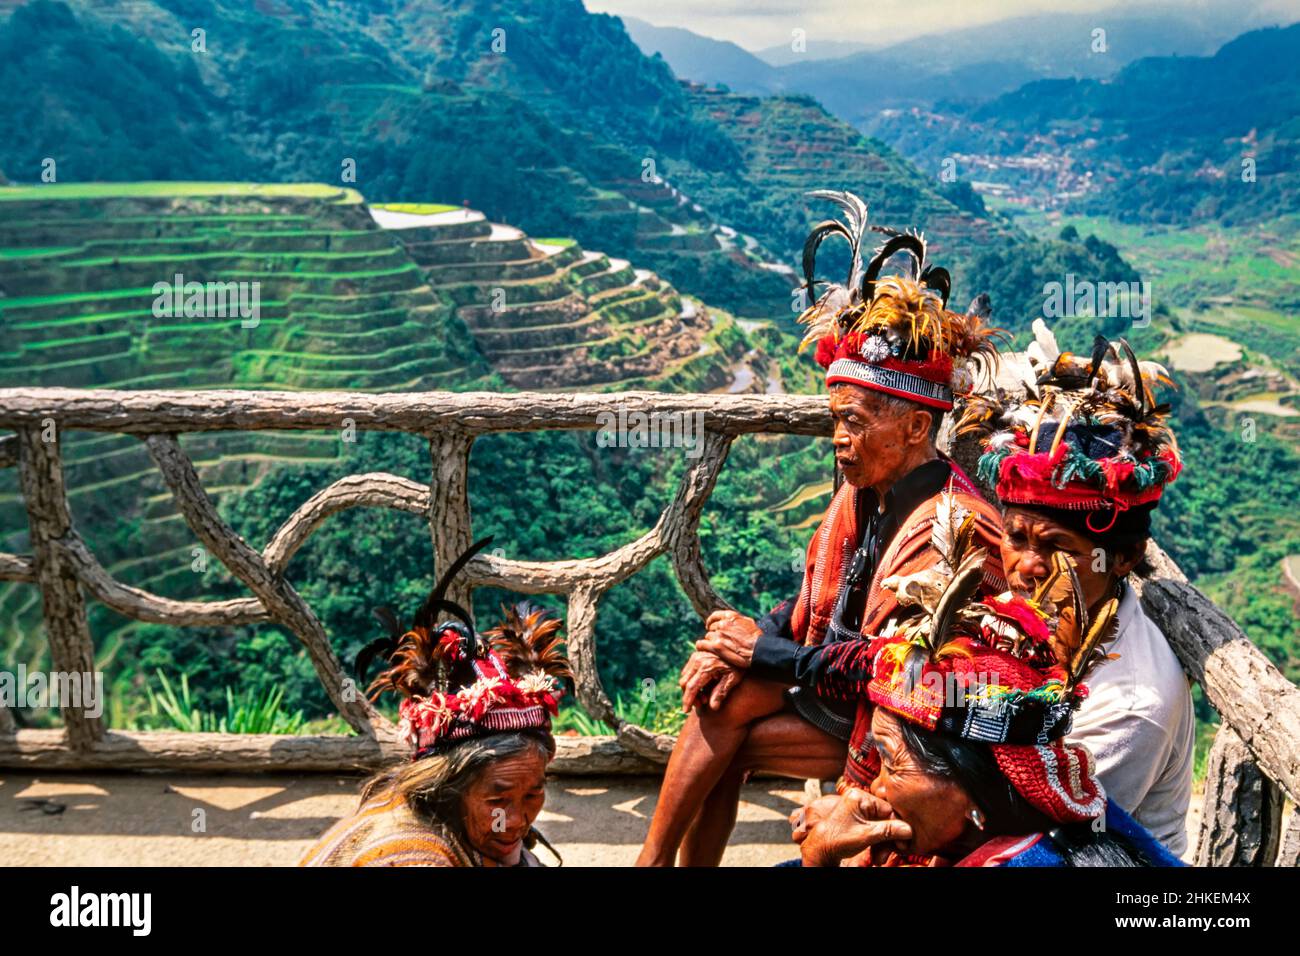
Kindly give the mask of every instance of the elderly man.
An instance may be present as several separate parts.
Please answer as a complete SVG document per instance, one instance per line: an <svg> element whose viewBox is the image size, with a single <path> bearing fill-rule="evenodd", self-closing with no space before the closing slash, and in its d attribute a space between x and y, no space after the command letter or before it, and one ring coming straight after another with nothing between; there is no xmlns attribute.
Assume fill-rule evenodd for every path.
<svg viewBox="0 0 1300 956"><path fill-rule="evenodd" d="M1062 555L1067 560L1087 628L1098 627L1100 654L1066 735L1066 744L1087 746L1105 793L1176 857L1187 851L1185 820L1191 794L1194 721L1189 682L1168 642L1142 609L1126 579L1145 554L1151 516L1165 488L1183 467L1164 407L1155 405L1151 394L1164 369L1138 360L1124 341L1112 345L1098 336L1090 358L1060 351L1047 326L1037 322L1035 344L1030 346L1026 399L977 398L968 404L960 432L983 432L985 452L979 463L979 477L995 491L1005 510L1001 552L1007 584L1018 594L1032 594L1060 573ZM804 844L832 815L851 815L864 790L883 797L877 766L865 759L847 765L844 778L859 790L853 799L822 798L790 815L795 840ZM1082 625L1063 641L1060 627L1054 639L1061 660L1074 660ZM870 718L861 707L849 750L864 740ZM867 846L838 838L839 856L849 856ZM817 859L825 837L813 840L811 857ZM864 681L853 688L861 697L869 693Z"/></svg>
<svg viewBox="0 0 1300 956"><path fill-rule="evenodd" d="M1088 679L1089 693L1075 717L1069 740L1089 746L1106 792L1177 856L1187 851L1185 820L1191 797L1195 725L1189 679L1159 628L1145 614L1126 579L1145 554L1151 518L1165 488L1183 467L1164 407L1155 405L1152 391L1166 373L1155 363L1139 362L1124 339L1112 345L1098 336L1091 358L1060 351L1050 330L1039 320L1028 356L1035 375L1028 404L997 408L986 402L973 403L966 416L991 431L978 470L1004 507L1003 557L1009 585L1025 591L1047 575L1051 553L1061 550L1072 558L1093 616L1112 597L1116 602L1112 637L1104 647L1111 659Z"/></svg>
<svg viewBox="0 0 1300 956"><path fill-rule="evenodd" d="M879 587L884 577L921 570L939 559L930 542L941 493L951 492L948 521L969 515L972 529L990 555L985 569L991 586L1001 586L1000 519L964 473L934 447L943 414L953 407L953 385L969 387L964 362L996 355L993 336L976 314L961 315L947 311L948 274L926 264L924 243L918 236L893 234L864 270L858 254L866 224L866 206L848 193L820 193L848 211L849 226L833 221L817 226L805 247L805 274L810 295L816 245L831 232L848 238L854 253L848 286L833 286L800 319L811 326L804 344L816 342L818 363L827 370L836 460L844 479L807 550L801 593L758 621L732 611L715 612L683 673L684 707L691 711L671 757L639 865L717 865L734 822L740 786L750 771L762 769L798 777L837 778L843 770L856 707L856 689L868 666L865 635L877 634L898 607L892 593ZM912 275L878 278L885 261L900 252L913 258Z"/></svg>

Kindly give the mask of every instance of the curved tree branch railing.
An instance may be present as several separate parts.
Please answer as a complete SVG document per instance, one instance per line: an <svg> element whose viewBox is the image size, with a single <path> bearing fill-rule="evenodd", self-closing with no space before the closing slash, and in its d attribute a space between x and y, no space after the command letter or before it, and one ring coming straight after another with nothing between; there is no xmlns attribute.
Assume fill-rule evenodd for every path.
<svg viewBox="0 0 1300 956"><path fill-rule="evenodd" d="M445 393L387 394L231 391L165 392L64 389L2 389L0 393L0 427L17 433L0 437L0 467L18 467L29 520L31 555L0 554L0 579L30 583L40 588L53 666L60 671L93 671L93 651L81 589L131 619L182 626L278 623L304 644L327 695L358 734L356 738L110 732L79 708L66 708L62 731L16 730L10 714L0 707L0 766L137 768L338 770L341 766L372 767L399 753L394 726L351 687L319 621L283 575L297 550L330 515L355 506L395 509L427 518L439 567L472 542L467 482L469 457L476 436L498 432L557 429L596 430L613 414L704 414L703 448L682 478L673 500L648 532L605 555L575 560L523 561L480 555L470 562L453 598L466 605L473 587L489 585L520 592L564 595L568 604L567 631L578 700L587 712L617 728L616 742L562 739L557 772L609 772L652 769L664 760L673 740L619 719L603 687L596 667L595 620L604 593L664 554L698 614L730 605L712 588L700 557L698 524L735 437L753 432L829 436L825 399L817 396L624 393ZM1192 586L1154 543L1138 576L1143 605L1223 719L1210 767L1224 785L1208 792L1199 860L1206 862L1272 862L1281 828L1268 809L1300 794L1300 689L1289 683L1233 622ZM71 429L129 434L142 438L190 529L253 595L221 601L176 601L121 583L104 569L73 527L68 509L58 436ZM176 436L202 431L339 429L347 427L419 434L429 442L432 472L428 485L385 473L348 476L316 493L289 517L259 553L222 521ZM1283 841L1282 857L1300 856L1299 828ZM1229 788L1257 796L1245 801L1223 798ZM1257 808L1254 822L1241 817L1246 804Z"/></svg>
<svg viewBox="0 0 1300 956"><path fill-rule="evenodd" d="M307 651L325 692L360 738L299 738L292 747L282 738L258 743L215 735L110 733L80 708L65 708L65 732L14 730L11 717L0 728L0 763L74 766L234 766L254 749L275 767L324 768L337 761L372 765L394 750L395 728L350 685L318 619L283 576L291 557L330 514L352 507L385 507L427 517L438 564L467 548L471 541L467 480L469 455L476 436L503 431L599 428L607 414L704 414L703 448L683 478L673 501L650 531L608 554L587 559L538 562L478 556L470 563L451 597L467 605L472 587L490 585L521 592L565 595L569 604L568 631L578 701L588 713L616 727L619 747L564 744L574 756L558 766L649 769L665 759L673 741L618 718L596 668L595 625L598 603L608 590L666 553L688 598L701 616L728 604L711 586L699 556L698 524L734 437L751 431L827 435L829 423L819 398L661 394L443 393L369 396L355 393L177 392L163 393L48 389L0 391L0 426L19 432L0 441L0 464L19 465L28 509L33 555L0 554L0 578L40 586L54 664L58 670L90 671L93 652L80 589L131 619L182 626L231 626L273 621L295 635ZM58 437L72 428L130 434L142 438L186 522L205 547L248 587L254 597L217 601L177 601L119 582L105 570L70 523ZM176 435L212 430L315 429L348 427L419 434L429 440L432 470L429 486L383 472L345 477L314 495L291 515L258 553L221 520Z"/></svg>

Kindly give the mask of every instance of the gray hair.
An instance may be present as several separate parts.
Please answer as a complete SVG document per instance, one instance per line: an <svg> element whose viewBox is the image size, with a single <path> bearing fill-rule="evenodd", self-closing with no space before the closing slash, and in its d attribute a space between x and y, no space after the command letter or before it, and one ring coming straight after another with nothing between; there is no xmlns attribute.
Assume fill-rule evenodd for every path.
<svg viewBox="0 0 1300 956"><path fill-rule="evenodd" d="M464 800L470 789L489 766L498 761L534 752L548 762L555 752L553 738L536 733L516 732L469 739L452 747L446 751L394 766L372 777L363 787L361 798L363 804L375 794L388 789L401 796L413 812L427 824L443 824L463 839L465 835L464 818Z"/></svg>

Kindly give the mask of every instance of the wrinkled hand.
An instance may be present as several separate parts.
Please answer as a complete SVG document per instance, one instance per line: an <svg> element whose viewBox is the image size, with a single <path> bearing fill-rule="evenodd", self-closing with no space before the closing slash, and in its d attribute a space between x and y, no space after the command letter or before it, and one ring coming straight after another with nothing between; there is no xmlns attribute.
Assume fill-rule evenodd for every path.
<svg viewBox="0 0 1300 956"><path fill-rule="evenodd" d="M714 655L730 666L743 669L751 666L754 647L762 632L754 620L730 609L712 612L707 620L705 637L696 643L696 649Z"/></svg>
<svg viewBox="0 0 1300 956"><path fill-rule="evenodd" d="M713 654L697 650L691 655L681 673L678 684L683 688L682 709L687 713L698 704L715 710L720 707L731 690L741 678L740 673ZM712 688L706 698L699 697L711 684Z"/></svg>
<svg viewBox="0 0 1300 956"><path fill-rule="evenodd" d="M789 819L792 829L792 840L797 843L802 843L812 828L831 814L842 798L837 794L829 794L821 797L797 809L790 814Z"/></svg>
<svg viewBox="0 0 1300 956"><path fill-rule="evenodd" d="M904 821L891 817L892 809L886 802L863 790L851 787L839 800L829 813L810 826L801 844L801 855L804 866L837 866L842 861L876 845L906 841L912 838L912 829Z"/></svg>

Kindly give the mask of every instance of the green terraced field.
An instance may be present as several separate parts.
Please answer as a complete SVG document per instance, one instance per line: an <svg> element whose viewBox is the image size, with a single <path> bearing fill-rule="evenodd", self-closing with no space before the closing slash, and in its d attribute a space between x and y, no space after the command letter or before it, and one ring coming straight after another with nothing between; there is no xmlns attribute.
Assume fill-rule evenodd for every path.
<svg viewBox="0 0 1300 956"><path fill-rule="evenodd" d="M83 183L0 188L0 291L0 386L48 385L127 388L438 389L488 382L490 370L448 302L434 292L400 243L376 225L357 192L323 184L177 183ZM72 506L82 528L95 528L96 550L104 564L134 581L165 583L175 596L191 596L197 584L192 575L176 575L172 561L195 545L138 441L123 436L71 434L64 441ZM276 465L332 462L343 452L337 437L265 434L186 439L213 497L251 487ZM259 283L261 312L256 328L242 328L238 318L173 315L157 307L154 283L170 283L177 272L199 281ZM0 474L0 530L5 550L24 551L25 521L12 469ZM29 587L0 588L0 605L10 626L0 641L11 644L32 626L38 606ZM148 524L148 554L137 553L139 524Z"/></svg>
<svg viewBox="0 0 1300 956"><path fill-rule="evenodd" d="M585 250L571 239L534 240L481 218L470 221L458 219L391 229L423 269L430 284L449 295L483 351L506 382L519 388L599 387L660 374L672 361L696 352L709 326L705 315L684 316L680 296L652 273L640 272L630 263ZM432 214L456 208L414 203L383 207L394 211L433 210Z"/></svg>
<svg viewBox="0 0 1300 956"><path fill-rule="evenodd" d="M685 192L711 208L735 210L731 227L760 238L778 262L793 267L808 229L808 215L831 214L834 208L813 202L791 202L812 189L849 185L868 202L872 223L923 228L933 255L954 273L954 299L964 301L980 289L965 287L972 253L1011 233L1004 224L974 216L937 193L934 184L898 155L826 113L816 102L806 97L756 97L692 85L689 96L697 112L718 123L740 150L745 163L745 177L718 176L675 163L667 164L667 177Z"/></svg>
<svg viewBox="0 0 1300 956"><path fill-rule="evenodd" d="M1152 349L1171 356L1174 366L1193 377L1191 383L1207 407L1241 413L1260 412L1271 417L1267 426L1300 447L1300 430L1288 421L1296 416L1295 397L1300 391L1300 323L1295 319L1300 306L1300 215L1289 214L1249 226L1129 224L1097 216L1049 214L1000 202L1000 207L1026 229L1044 238L1072 226L1082 236L1093 235L1118 247L1150 284L1153 305L1168 308L1174 325L1160 320L1152 324ZM1246 371L1265 378L1251 381L1240 374Z"/></svg>
<svg viewBox="0 0 1300 956"><path fill-rule="evenodd" d="M373 203L371 208L417 215L428 215L456 211L459 207L451 205L431 203Z"/></svg>
<svg viewBox="0 0 1300 956"><path fill-rule="evenodd" d="M205 197L238 198L301 198L358 203L362 201L360 194L354 190L317 183L243 183L163 181L126 183L110 182L54 183L35 186L18 186L0 187L0 201L32 201L92 199Z"/></svg>
<svg viewBox="0 0 1300 956"><path fill-rule="evenodd" d="M537 241L461 207L427 202L384 203L383 211L436 218L409 228L381 229L356 191L320 184L80 183L0 189L5 214L0 228L0 386L43 385L149 388L350 389L380 391L491 387L494 381L527 388L665 387L709 390L726 386L729 368L752 351L741 329L726 315L718 322L700 302L687 307L675 289L648 270L589 251L567 237ZM203 578L188 571L195 543L140 443L124 436L70 433L64 451L73 511L103 563L125 581L177 598L203 596ZM213 498L248 490L278 466L332 463L347 453L336 436L307 433L189 435L182 439ZM254 328L242 328L239 316L189 315L156 303L155 283L171 285L177 272L187 281L258 283L260 315ZM0 636L0 644L26 647L40 610L33 588L0 585L0 607L11 624ZM25 551L25 522L13 469L0 472L0 548Z"/></svg>
<svg viewBox="0 0 1300 956"><path fill-rule="evenodd" d="M1222 314L1223 322L1233 324L1243 320L1294 336L1300 335L1293 315L1300 304L1300 215L1290 214L1251 226L1226 227L1217 224L1174 226L1128 224L1097 216L1047 215L1003 203L999 206L1028 230L1046 238L1071 225L1083 236L1092 235L1117 246L1151 284L1153 299L1168 306Z"/></svg>

